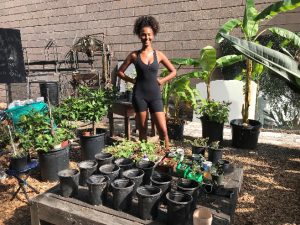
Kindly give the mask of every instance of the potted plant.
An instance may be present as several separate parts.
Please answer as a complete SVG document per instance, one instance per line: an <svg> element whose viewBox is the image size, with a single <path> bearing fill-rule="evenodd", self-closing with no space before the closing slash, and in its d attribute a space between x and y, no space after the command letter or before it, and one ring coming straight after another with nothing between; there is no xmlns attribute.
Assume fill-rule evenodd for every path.
<svg viewBox="0 0 300 225"><path fill-rule="evenodd" d="M253 0L247 0L245 7L243 21L236 19L232 19L225 23L220 29L216 37L216 42L220 43L223 39L223 37L227 37L233 41L235 47L247 57L246 61L245 84L245 99L242 112L242 119L232 120L230 123L232 127L232 143L235 147L252 149L256 148L260 131L261 125L260 121L248 119L249 115L251 80L255 66L253 60L266 66L288 80L295 79L290 77L291 74L295 75L299 80L300 76L284 68L292 68L295 63L289 65L281 58L275 57L279 60L274 59L274 56L279 56L274 50L273 55L269 55L268 59L272 59L270 61L265 58L265 54L261 54L267 52L271 53L271 51L259 51L258 49L254 50L257 47L262 47L257 44L252 43L251 42L256 42L261 35L267 31L271 32L272 34L284 37L286 41L289 41L299 45L299 37L295 34L287 30L277 27L273 27L265 28L261 31L259 31L259 23L270 19L280 13L295 9L300 6L299 1L280 1L273 3L260 12L257 11ZM235 28L241 28L245 41L249 41L252 45L253 48L249 47L247 42L237 41L237 39L228 37L228 34ZM247 47L252 49L254 51L246 51ZM253 54L255 51L260 53L261 57L259 54ZM240 43L242 42L244 47L239 46ZM284 64L285 65L277 66L280 64ZM295 71L297 67L293 69Z"/></svg>
<svg viewBox="0 0 300 225"><path fill-rule="evenodd" d="M172 62L178 65L193 66L197 69L193 72L189 73L191 77L203 80L206 86L206 91L207 95L206 100L202 99L201 98L200 103L196 107L196 113L200 114L200 118L202 123L202 137L208 137L210 142L218 140L219 141L223 141L223 132L224 122L226 122L228 118L229 111L228 107L230 103L221 103L211 100L211 90L210 85L213 74L216 69L231 65L242 60L243 60L243 56L231 55L224 56L217 59L217 52L215 48L211 46L207 46L200 50L200 58L196 59L186 58L173 59Z"/></svg>
<svg viewBox="0 0 300 225"><path fill-rule="evenodd" d="M54 126L53 122L51 122L50 116L46 113L35 111L33 111L28 114L21 116L20 120L18 124L18 131L16 135L20 143L20 147L28 151L32 150L36 150L38 153L40 167L42 180L46 181L55 181L59 179L57 173L61 170L67 169L69 166L69 145L68 140L74 137L74 133L71 132L72 129L69 127L67 123L62 123L58 125Z"/></svg>
<svg viewBox="0 0 300 225"><path fill-rule="evenodd" d="M126 99L128 102L132 102L133 92L133 87L134 85L132 83L128 82L126 82L126 89L125 93Z"/></svg>
<svg viewBox="0 0 300 225"><path fill-rule="evenodd" d="M163 86L162 96L164 108L164 112L166 113L167 121L167 126L169 138L175 140L182 140L183 138L184 124L184 120L180 118L179 114L181 109L182 103L186 103L187 105L191 105L192 107L196 105L196 99L197 93L196 89L190 87L190 79L194 76L191 74L184 74L174 78ZM171 103L171 98L174 102L173 107L173 114L170 113ZM168 70L164 70L161 75L162 77L166 76ZM173 65L176 63L172 61ZM180 65L177 70L178 72Z"/></svg>
<svg viewBox="0 0 300 225"><path fill-rule="evenodd" d="M216 141L211 143L208 149L208 161L212 162L213 164L217 164L220 159L222 159L223 149L220 147L219 142L220 141Z"/></svg>
<svg viewBox="0 0 300 225"><path fill-rule="evenodd" d="M101 121L103 117L107 115L109 109L113 103L115 99L115 91L111 89L94 89L83 86L80 86L78 92L78 97L70 97L65 100L57 109L55 114L56 118L63 119L70 121L90 121L92 124L92 128L88 129L82 130L80 134L80 139L82 160L94 160L96 154L102 151L105 146L106 133L105 129L96 128L96 122Z"/></svg>
<svg viewBox="0 0 300 225"><path fill-rule="evenodd" d="M222 184L224 177L224 171L222 167L216 164L211 167L211 175L214 186L218 187L219 186Z"/></svg>
<svg viewBox="0 0 300 225"><path fill-rule="evenodd" d="M206 149L207 151L208 145L208 138L206 138L198 137L191 141L192 140L186 140L187 144L188 142L192 147L192 154L202 154L200 155L204 156Z"/></svg>

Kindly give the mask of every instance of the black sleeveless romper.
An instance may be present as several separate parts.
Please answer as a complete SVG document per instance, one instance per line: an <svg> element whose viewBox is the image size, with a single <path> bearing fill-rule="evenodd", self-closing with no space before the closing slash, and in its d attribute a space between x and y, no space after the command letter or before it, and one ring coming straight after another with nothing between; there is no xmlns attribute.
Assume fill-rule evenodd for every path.
<svg viewBox="0 0 300 225"><path fill-rule="evenodd" d="M163 105L160 87L157 81L157 76L159 65L157 58L156 51L153 51L154 59L153 63L148 65L144 63L141 59L140 55L140 51L138 51L137 59L134 64L136 69L137 74L136 81L135 85L133 89L133 97L132 102L135 112L143 112L149 109L150 113L159 112L163 112Z"/></svg>

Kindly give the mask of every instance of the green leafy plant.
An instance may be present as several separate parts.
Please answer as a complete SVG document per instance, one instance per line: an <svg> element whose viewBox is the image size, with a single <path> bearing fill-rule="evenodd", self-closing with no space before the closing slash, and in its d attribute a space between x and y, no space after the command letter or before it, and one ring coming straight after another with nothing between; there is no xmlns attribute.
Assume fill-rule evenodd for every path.
<svg viewBox="0 0 300 225"><path fill-rule="evenodd" d="M9 132L6 126L1 124L0 125L0 148L3 148L7 146L8 145L10 141Z"/></svg>
<svg viewBox="0 0 300 225"><path fill-rule="evenodd" d="M220 146L219 145L220 142L219 141L215 141L211 143L209 147L214 150L218 150Z"/></svg>
<svg viewBox="0 0 300 225"><path fill-rule="evenodd" d="M106 152L110 153L116 157L116 158L120 158L122 157L127 158L131 158L133 155L136 149L138 149L138 142L130 141L132 140L123 139L122 141L114 144L114 145L106 147L104 150Z"/></svg>
<svg viewBox="0 0 300 225"><path fill-rule="evenodd" d="M235 38L227 35L235 28L240 28L245 40L248 41L256 42L258 37L267 31L284 38L295 45L300 46L299 36L287 30L277 27L272 27L266 28L259 32L259 23L270 19L274 17L278 14L284 12L298 8L300 5L300 0L289 0L279 1L272 4L259 13L255 7L254 0L247 0L244 12L244 16L242 21L238 19L232 19L227 22L220 28L215 40L219 44L223 39L225 37L234 43L235 47L247 57L246 62L245 87L245 100L242 112L243 118L243 122L246 126L248 123L250 100L251 80L254 66L253 63L254 58L256 62L261 63L269 68L272 66L273 70L287 79L291 78L286 73L282 73L282 66L276 66L268 60L266 60L265 51L263 52L257 49L260 45L250 42L254 48L245 49L248 47L248 42L239 41ZM278 61L273 59L272 61L276 64L281 64L286 60L277 58L280 60ZM260 53L263 57L259 56L255 51ZM274 55L271 56L267 59L271 59ZM295 77L299 78L296 74ZM292 65L288 65L289 68ZM300 85L300 79L298 81Z"/></svg>
<svg viewBox="0 0 300 225"><path fill-rule="evenodd" d="M147 142L143 140L144 141L139 142L139 144L140 148L139 148L142 155L143 156L147 156L149 160L154 161L155 157L156 158L155 154L157 150L158 146L159 148L158 144L151 142Z"/></svg>
<svg viewBox="0 0 300 225"><path fill-rule="evenodd" d="M209 138L205 138L199 137L191 141L192 140L187 140L184 142L188 143L193 146L200 147L208 147L208 142Z"/></svg>
<svg viewBox="0 0 300 225"><path fill-rule="evenodd" d="M224 172L223 167L217 164L215 166L214 164L211 168L211 174L215 176L219 176L224 174Z"/></svg>
<svg viewBox="0 0 300 225"><path fill-rule="evenodd" d="M196 108L196 114L200 115L201 116L207 117L210 121L214 121L218 123L222 123L227 122L229 114L229 105L232 103L227 102L207 101L201 101L201 102L198 108Z"/></svg>
<svg viewBox="0 0 300 225"><path fill-rule="evenodd" d="M58 121L64 120L75 121L92 121L92 129L94 135L96 132L96 128L95 123L101 120L105 116L107 115L109 109L113 103L116 99L117 94L115 90L111 89L94 89L83 86L80 86L78 92L78 97L70 97L65 100L59 107L55 109L54 114L54 118Z"/></svg>
<svg viewBox="0 0 300 225"><path fill-rule="evenodd" d="M48 114L40 113L42 112L33 111L26 115L21 116L20 121L18 124L18 130L16 133L16 135L19 140L20 146L27 151L34 149L34 150L47 152L52 149L59 145L64 141L66 141L74 137L74 133L72 133L66 123L62 123L61 126L54 129L54 135L52 132L50 119Z"/></svg>

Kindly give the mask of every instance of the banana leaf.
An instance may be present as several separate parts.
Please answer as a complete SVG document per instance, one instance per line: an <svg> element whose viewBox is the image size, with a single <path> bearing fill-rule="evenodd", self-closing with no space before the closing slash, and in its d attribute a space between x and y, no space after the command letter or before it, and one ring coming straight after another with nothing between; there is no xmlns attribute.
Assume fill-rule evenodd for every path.
<svg viewBox="0 0 300 225"><path fill-rule="evenodd" d="M219 29L219 30L216 36L216 41L217 43L221 43L224 39L221 35L222 33L229 34L234 28L239 27L243 24L242 23L240 20L236 19L232 19L228 21Z"/></svg>
<svg viewBox="0 0 300 225"><path fill-rule="evenodd" d="M258 44L240 39L226 34L221 34L225 39L229 40L236 49L247 57L257 62L262 64L278 75L286 80L300 90L300 76L299 63L288 56L282 53Z"/></svg>
<svg viewBox="0 0 300 225"><path fill-rule="evenodd" d="M276 27L270 27L272 28L268 28L268 30L277 35L286 39L285 41L288 42L290 42L297 47L299 47L300 49L300 37L296 34L288 30L282 28Z"/></svg>
<svg viewBox="0 0 300 225"><path fill-rule="evenodd" d="M217 59L216 64L217 62L217 67L220 68L228 66L233 64L244 60L244 56L242 55L228 55L221 57Z"/></svg>
<svg viewBox="0 0 300 225"><path fill-rule="evenodd" d="M217 56L216 49L211 46L207 46L202 49L201 48L200 55L200 64L203 70L208 72L210 74L214 69L216 65L216 60Z"/></svg>
<svg viewBox="0 0 300 225"><path fill-rule="evenodd" d="M173 58L172 60L171 58L171 63L174 65L182 65L191 66L195 66L195 64L199 64L199 63L196 59L188 58Z"/></svg>
<svg viewBox="0 0 300 225"><path fill-rule="evenodd" d="M269 19L270 19L280 13L283 12L289 11L298 8L300 5L300 0L286 0L282 1L279 1L271 5L266 8L256 16L254 20L257 22L262 20Z"/></svg>
<svg viewBox="0 0 300 225"><path fill-rule="evenodd" d="M258 23L254 20L258 13L256 9L255 10L254 0L246 0L246 4L244 13L243 22L243 31L246 36L247 39L249 39L253 37L257 34L258 30Z"/></svg>

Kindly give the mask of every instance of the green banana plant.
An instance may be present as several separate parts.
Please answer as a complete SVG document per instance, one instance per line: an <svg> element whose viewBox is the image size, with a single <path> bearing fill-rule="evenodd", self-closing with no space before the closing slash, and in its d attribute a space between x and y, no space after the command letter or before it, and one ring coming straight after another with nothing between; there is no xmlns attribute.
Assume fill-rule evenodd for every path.
<svg viewBox="0 0 300 225"><path fill-rule="evenodd" d="M282 37L289 42L294 45L300 47L300 41L299 36L290 31L277 27L269 27L259 32L259 23L263 21L271 19L280 13L296 9L300 6L300 0L285 0L276 2L270 5L259 13L255 7L254 0L246 0L243 20L236 19L232 19L225 23L219 30L216 36L216 42L219 43L223 41L225 36L224 35L229 34L232 30L236 28L240 28L246 41L251 41L255 42L259 36L268 31L275 35ZM248 119L251 93L250 92L251 79L253 68L253 62L251 58L246 58L246 68L245 91L245 101L243 107L242 113L243 117L243 123L248 124Z"/></svg>
<svg viewBox="0 0 300 225"><path fill-rule="evenodd" d="M174 113L173 117L175 125L176 124L180 124L179 111L180 107L179 106L181 101L187 102L188 103L192 105L193 108L196 105L197 93L196 89L191 88L190 83L190 78L194 77L195 76L191 73L175 77L174 79L167 83L163 86L162 94L162 98L164 107L164 112L165 112L167 117L168 117L169 111L169 103L171 98L175 99L174 100ZM163 77L167 75L168 71L164 69L160 76Z"/></svg>

